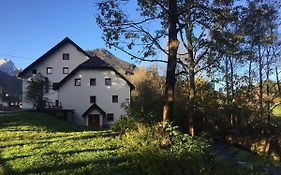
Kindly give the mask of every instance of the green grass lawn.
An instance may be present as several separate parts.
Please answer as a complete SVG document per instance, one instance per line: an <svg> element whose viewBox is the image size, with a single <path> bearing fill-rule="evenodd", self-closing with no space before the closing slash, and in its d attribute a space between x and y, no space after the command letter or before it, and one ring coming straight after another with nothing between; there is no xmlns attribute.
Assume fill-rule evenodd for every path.
<svg viewBox="0 0 281 175"><path fill-rule="evenodd" d="M88 127L76 125L61 121L53 117L44 114L36 113L19 113L15 114L5 114L0 115L0 174L22 175L31 174L43 175L47 174L52 175L78 175L135 174L168 174L206 174L202 172L210 172L207 174L248 174L253 171L247 167L238 169L231 164L223 165L229 160L214 158L199 158L197 153L201 154L206 157L208 152L201 153L203 150L199 144L205 144L202 142L186 138L189 144L184 144L187 142L180 142L181 144L170 149L159 147L156 136L150 136L155 132L146 132L145 128L140 128L138 132L133 132L121 135L110 130L104 131L92 131ZM203 171L208 166L208 171ZM244 173L241 173L242 169Z"/></svg>
<svg viewBox="0 0 281 175"><path fill-rule="evenodd" d="M1 153L0 158L0 174L18 174L22 175L27 174L73 174L77 175L84 174L124 174L127 168L122 167L126 164L120 158L118 153L118 140L115 133L111 131L91 131L88 127L79 126L64 122L43 114L35 113L21 113L17 114L8 114L0 116L0 149Z"/></svg>

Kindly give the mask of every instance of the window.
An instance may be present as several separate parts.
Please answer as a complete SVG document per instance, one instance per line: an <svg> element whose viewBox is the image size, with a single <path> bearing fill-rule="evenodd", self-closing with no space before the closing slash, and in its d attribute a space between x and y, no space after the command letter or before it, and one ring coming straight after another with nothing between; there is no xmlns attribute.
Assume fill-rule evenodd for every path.
<svg viewBox="0 0 281 175"><path fill-rule="evenodd" d="M63 74L68 74L69 72L69 68L67 67L63 67Z"/></svg>
<svg viewBox="0 0 281 175"><path fill-rule="evenodd" d="M47 75L48 74L52 74L53 72L53 71L52 67L47 67L46 70Z"/></svg>
<svg viewBox="0 0 281 175"><path fill-rule="evenodd" d="M113 95L112 98L112 103L118 103L118 95Z"/></svg>
<svg viewBox="0 0 281 175"><path fill-rule="evenodd" d="M63 53L63 60L69 60L69 53Z"/></svg>
<svg viewBox="0 0 281 175"><path fill-rule="evenodd" d="M37 70L35 69L33 69L32 72L33 76L35 74L37 74Z"/></svg>
<svg viewBox="0 0 281 175"><path fill-rule="evenodd" d="M96 96L90 96L90 103L96 103Z"/></svg>
<svg viewBox="0 0 281 175"><path fill-rule="evenodd" d="M96 86L96 79L95 78L91 78L90 81L90 86Z"/></svg>
<svg viewBox="0 0 281 175"><path fill-rule="evenodd" d="M75 79L75 86L81 86L81 80L82 79L79 78Z"/></svg>
<svg viewBox="0 0 281 175"><path fill-rule="evenodd" d="M105 78L105 85L109 85L110 87L111 83L111 78Z"/></svg>
<svg viewBox="0 0 281 175"><path fill-rule="evenodd" d="M107 121L113 121L114 119L114 114L112 113L108 113L107 116Z"/></svg>

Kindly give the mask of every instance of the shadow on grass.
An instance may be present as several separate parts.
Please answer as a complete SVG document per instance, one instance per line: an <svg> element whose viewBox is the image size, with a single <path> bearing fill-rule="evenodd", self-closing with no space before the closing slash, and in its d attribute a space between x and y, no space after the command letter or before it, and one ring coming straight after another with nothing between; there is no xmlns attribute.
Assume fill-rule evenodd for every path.
<svg viewBox="0 0 281 175"><path fill-rule="evenodd" d="M9 127L15 127L21 130L27 131L32 130L44 130L52 132L73 132L90 131L91 129L85 126L77 125L67 122L59 120L54 117L45 114L32 112L20 112L22 113L4 114L0 114L0 129L5 129L6 127L9 131ZM22 129L22 127L24 128L26 129Z"/></svg>
<svg viewBox="0 0 281 175"><path fill-rule="evenodd" d="M97 148L91 149L93 148L88 149L76 150L72 150L61 152L48 152L40 154L40 155L44 156L44 155L48 156L49 155L69 155L82 153L86 152L90 152L105 151L113 151L117 149L119 149L119 147L112 147L108 148ZM8 158L3 158L1 159L2 163L5 163L9 161L17 159L24 158L36 155L39 153L36 154L32 154L17 156L12 157Z"/></svg>
<svg viewBox="0 0 281 175"><path fill-rule="evenodd" d="M0 157L0 175L10 175L17 174L17 172L12 169L9 165L4 163L4 162Z"/></svg>
<svg viewBox="0 0 281 175"><path fill-rule="evenodd" d="M23 142L25 141L18 141L21 143L14 143L2 145L0 145L0 148L5 148L15 146L19 146L35 144L45 144L59 142L64 142L69 140L73 141L77 140L84 140L93 139L99 137L104 137L102 138L109 137L114 137L118 135L117 133L95 133L90 135L67 136L53 137L44 138L40 139L41 138L33 138L37 140L35 141L29 141ZM17 140L16 142L18 142Z"/></svg>
<svg viewBox="0 0 281 175"><path fill-rule="evenodd" d="M14 175L37 174L35 173L40 174L44 173L55 174L60 171L64 171L66 172L62 174L73 174L74 171L76 175L93 174L109 174L105 171L109 171L111 167L117 166L118 171L123 171L122 168L118 167L118 164L122 162L123 159L119 158L102 158L100 159L95 159L83 161L79 161L70 163L62 163L57 165L49 166L43 166L35 168L28 169L20 172L13 172L17 174Z"/></svg>

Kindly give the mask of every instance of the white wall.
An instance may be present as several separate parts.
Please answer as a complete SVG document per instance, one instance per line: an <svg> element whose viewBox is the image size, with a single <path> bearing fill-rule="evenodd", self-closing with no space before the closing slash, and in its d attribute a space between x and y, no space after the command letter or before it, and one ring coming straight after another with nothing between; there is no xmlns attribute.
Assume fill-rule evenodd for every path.
<svg viewBox="0 0 281 175"><path fill-rule="evenodd" d="M87 124L86 120L80 116L92 105L90 102L90 96L96 96L96 104L101 108L107 113L114 113L114 121L118 120L121 115L125 115L125 111L121 108L121 104L126 101L130 99L130 88L127 82L123 79L117 75L115 75L115 72L110 70L80 70L65 83L59 90L59 99L62 103L63 109L74 109L77 116L77 121L81 124ZM74 78L81 78L81 86L74 86ZM111 78L112 82L112 86L105 86L105 78ZM90 78L96 78L96 86L90 86ZM112 103L112 95L118 95L118 103ZM107 124L114 124L111 122Z"/></svg>
<svg viewBox="0 0 281 175"><path fill-rule="evenodd" d="M89 58L70 43L66 43L66 44L62 46L56 51L52 54L47 57L40 63L33 68L37 70L37 73L41 73L43 76L48 77L50 83L56 82L60 82L67 74L63 74L62 70L64 66L65 67L69 67L69 73L75 68L79 65L84 62ZM24 109L31 108L33 105L25 101L26 87L28 84L26 80L24 80L23 83L23 94L22 98L23 102L23 107ZM50 100L48 101L55 102L58 98L58 94L56 91L50 90L48 94L45 96ZM53 69L53 74L46 74L46 68L48 67L52 67ZM69 53L70 57L69 60L63 60L63 53ZM25 79L26 79L31 76L32 76L32 70L31 70L25 75Z"/></svg>
<svg viewBox="0 0 281 175"><path fill-rule="evenodd" d="M25 98L26 98L26 91L27 93L26 87L28 86L28 82L25 78L22 82L22 108L25 109L31 109L33 108L33 104L28 102L27 102Z"/></svg>

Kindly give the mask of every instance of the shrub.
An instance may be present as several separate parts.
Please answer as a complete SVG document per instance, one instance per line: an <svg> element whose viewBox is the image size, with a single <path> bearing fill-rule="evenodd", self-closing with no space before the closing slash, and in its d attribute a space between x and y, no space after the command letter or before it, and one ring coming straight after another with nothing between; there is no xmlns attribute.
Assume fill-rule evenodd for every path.
<svg viewBox="0 0 281 175"><path fill-rule="evenodd" d="M127 131L121 136L121 140L123 148L119 150L123 153L121 153L130 165L140 170L141 174L178 174L176 175L185 174L203 174L209 172L208 163L212 157L208 152L210 144L209 140L204 137L199 137L195 139L185 134L180 133L177 129L177 127L169 123L160 123L154 126L147 126L138 122L135 130Z"/></svg>
<svg viewBox="0 0 281 175"><path fill-rule="evenodd" d="M117 132L123 133L128 130L132 130L136 129L136 126L138 122L136 119L129 117L124 117L120 118L113 126L112 129L113 130Z"/></svg>

